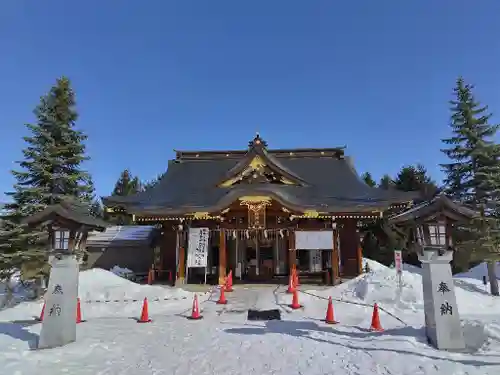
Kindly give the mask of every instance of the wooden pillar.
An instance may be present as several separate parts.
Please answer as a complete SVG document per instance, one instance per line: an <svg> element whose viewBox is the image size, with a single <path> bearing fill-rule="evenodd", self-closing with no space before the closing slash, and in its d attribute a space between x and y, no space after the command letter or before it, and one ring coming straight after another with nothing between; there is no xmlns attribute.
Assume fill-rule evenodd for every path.
<svg viewBox="0 0 500 375"><path fill-rule="evenodd" d="M340 281L339 262L339 257L338 236L338 229L333 229L333 241L331 262L332 272L331 271L332 279L332 283L333 285L337 285Z"/></svg>
<svg viewBox="0 0 500 375"><path fill-rule="evenodd" d="M359 240L359 236L357 232L357 219L346 219L342 221L339 237L340 235L340 248L343 267L343 274L347 277L354 277L360 275L362 268L362 260L360 255Z"/></svg>
<svg viewBox="0 0 500 375"><path fill-rule="evenodd" d="M185 248L186 244L185 241L184 232L180 232L179 234L180 238L179 237L178 264L178 271L177 269L178 277L178 283L180 284L184 284L185 282Z"/></svg>
<svg viewBox="0 0 500 375"><path fill-rule="evenodd" d="M357 253L358 269L358 275L361 275L363 272L363 268L362 259L363 257L362 252L362 248L361 243L359 240L359 235L358 238L358 249Z"/></svg>
<svg viewBox="0 0 500 375"><path fill-rule="evenodd" d="M222 228L219 233L219 275L218 277L219 285L224 285L226 276L227 258L226 239L225 232Z"/></svg>
<svg viewBox="0 0 500 375"><path fill-rule="evenodd" d="M76 232L73 228L72 230L69 230L68 246L68 250L71 252L73 252L77 249L75 248L76 242Z"/></svg>
<svg viewBox="0 0 500 375"><path fill-rule="evenodd" d="M295 238L295 231L291 230L288 233L288 247L289 251L288 253L289 257L288 261L289 265L289 275L291 275L296 263L296 259Z"/></svg>

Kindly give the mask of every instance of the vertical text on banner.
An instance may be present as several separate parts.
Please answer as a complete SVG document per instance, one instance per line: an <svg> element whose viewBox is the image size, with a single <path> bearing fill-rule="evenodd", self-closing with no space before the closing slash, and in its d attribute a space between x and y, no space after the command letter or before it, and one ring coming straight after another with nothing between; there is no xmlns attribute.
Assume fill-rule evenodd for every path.
<svg viewBox="0 0 500 375"><path fill-rule="evenodd" d="M187 261L187 265L189 268L200 267L207 267L208 244L209 242L209 228L190 228L189 231L188 248Z"/></svg>

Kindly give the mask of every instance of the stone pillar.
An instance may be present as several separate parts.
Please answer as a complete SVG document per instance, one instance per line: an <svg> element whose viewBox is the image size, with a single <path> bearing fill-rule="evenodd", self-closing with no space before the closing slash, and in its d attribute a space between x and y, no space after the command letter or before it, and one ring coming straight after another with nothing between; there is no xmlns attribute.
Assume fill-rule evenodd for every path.
<svg viewBox="0 0 500 375"><path fill-rule="evenodd" d="M226 237L224 229L220 229L219 236L219 272L218 279L219 285L224 285L226 277L227 258Z"/></svg>
<svg viewBox="0 0 500 375"><path fill-rule="evenodd" d="M49 261L51 268L48 288L45 300L46 305L45 312L38 344L38 349L52 348L66 345L67 344L76 341L76 320L78 289L79 265L74 255L59 255L51 256Z"/></svg>
<svg viewBox="0 0 500 375"><path fill-rule="evenodd" d="M465 344L456 299L450 263L453 257L453 252L430 247L425 247L423 253L418 257L422 264L422 277L426 334L430 343L438 349L445 350L461 350L465 349Z"/></svg>

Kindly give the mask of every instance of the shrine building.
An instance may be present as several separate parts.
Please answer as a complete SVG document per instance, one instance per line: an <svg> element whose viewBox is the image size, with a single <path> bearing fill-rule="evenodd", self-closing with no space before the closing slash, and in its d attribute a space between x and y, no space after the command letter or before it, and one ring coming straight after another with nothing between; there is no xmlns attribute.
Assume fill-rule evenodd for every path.
<svg viewBox="0 0 500 375"><path fill-rule="evenodd" d="M156 185L135 195L125 197L115 196L103 197L107 212L131 215L137 225L157 226L159 232L154 267L163 274L175 275L176 283L199 283L206 279L210 283L222 283L228 272L232 269L235 282L270 281L288 277L294 264L300 275L309 276L329 274L333 282L358 275L363 271L359 227L365 222L380 218L391 208L409 206L412 198L406 193L370 187L357 174L351 158L344 154L344 148L303 149L268 149L266 142L258 134L248 145L248 149L233 151L176 151L176 158L169 161L167 172Z"/></svg>

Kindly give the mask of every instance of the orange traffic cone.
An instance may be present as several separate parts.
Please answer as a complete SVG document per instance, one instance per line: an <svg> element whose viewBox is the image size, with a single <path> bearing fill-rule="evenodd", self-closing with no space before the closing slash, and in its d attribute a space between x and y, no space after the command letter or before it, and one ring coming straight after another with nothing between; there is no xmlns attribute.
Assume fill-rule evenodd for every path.
<svg viewBox="0 0 500 375"><path fill-rule="evenodd" d="M376 331L381 332L384 330L381 325L379 315L378 306L375 302L372 317L371 328L370 326L370 331Z"/></svg>
<svg viewBox="0 0 500 375"><path fill-rule="evenodd" d="M45 300L39 317L37 320L39 321L43 321L44 317L44 313L46 305L46 304Z"/></svg>
<svg viewBox="0 0 500 375"><path fill-rule="evenodd" d="M334 319L334 313L332 299L333 298L329 297L327 310L326 314L325 323L330 324L335 324L339 323Z"/></svg>
<svg viewBox="0 0 500 375"><path fill-rule="evenodd" d="M294 273L294 283L295 287L301 286L300 285L299 278L297 270L295 268Z"/></svg>
<svg viewBox="0 0 500 375"><path fill-rule="evenodd" d="M227 304L227 301L225 297L225 290L224 286L220 286L220 295L219 300L215 303L220 304Z"/></svg>
<svg viewBox="0 0 500 375"><path fill-rule="evenodd" d="M147 283L150 285L152 284L153 280L153 273L151 268L148 273Z"/></svg>
<svg viewBox="0 0 500 375"><path fill-rule="evenodd" d="M226 279L226 284L225 286L226 292L232 292L233 290L233 283L232 274L232 270L230 270L228 275Z"/></svg>
<svg viewBox="0 0 500 375"><path fill-rule="evenodd" d="M290 273L289 280L289 282L288 286L287 293L292 294L290 293L294 293L295 289L294 282L293 270L291 275Z"/></svg>
<svg viewBox="0 0 500 375"><path fill-rule="evenodd" d="M148 302L147 298L144 298L141 315L139 320L136 321L139 323L146 323L151 322L151 319L149 318L148 307Z"/></svg>
<svg viewBox="0 0 500 375"><path fill-rule="evenodd" d="M82 320L81 305L80 298L77 298L77 306L76 319L76 323L78 324L84 322L84 320Z"/></svg>
<svg viewBox="0 0 500 375"><path fill-rule="evenodd" d="M192 312L190 317L187 317L192 320L197 320L202 319L202 317L199 311L198 299L196 293L193 300Z"/></svg>
<svg viewBox="0 0 500 375"><path fill-rule="evenodd" d="M294 289L293 294L292 304L288 306L291 307L293 309L298 309L302 307L303 306L299 304L298 297L298 293L296 289L295 291Z"/></svg>

